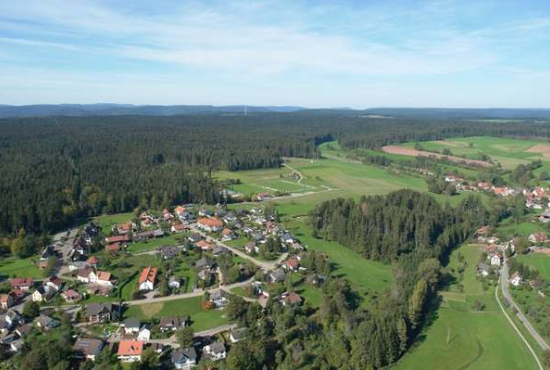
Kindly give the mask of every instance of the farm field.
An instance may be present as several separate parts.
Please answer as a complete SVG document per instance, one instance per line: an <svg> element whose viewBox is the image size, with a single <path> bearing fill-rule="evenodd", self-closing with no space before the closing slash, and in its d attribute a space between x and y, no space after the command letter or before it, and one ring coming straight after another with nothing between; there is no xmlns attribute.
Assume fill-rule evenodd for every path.
<svg viewBox="0 0 550 370"><path fill-rule="evenodd" d="M504 168L512 169L520 164L525 164L536 159L548 160L549 156L545 156L543 152L547 152L550 147L547 142L535 140L518 140L510 138L480 137L469 137L465 138L454 138L445 140L421 142L422 147L427 150L434 150L440 152L445 149L449 149L454 155L464 155L472 159L481 159L480 152L488 155L495 162L501 163ZM414 148L415 142L402 144L403 147Z"/></svg>
<svg viewBox="0 0 550 370"><path fill-rule="evenodd" d="M457 284L452 285L447 292L442 292L443 302L434 315L433 320L407 355L391 368L398 370L404 370L420 368L429 370L446 368L450 370L477 369L536 369L536 363L521 340L501 312L494 297L494 286L485 293L475 277L475 269L481 252L476 245L465 245L453 252L449 266L454 269L454 274L464 287L463 293L459 292ZM466 266L463 280L457 276L456 268L459 264L459 253L463 256ZM487 307L482 311L475 311L471 304L476 300L481 300Z"/></svg>
<svg viewBox="0 0 550 370"><path fill-rule="evenodd" d="M191 328L195 331L202 331L228 323L228 321L224 316L224 310L215 310L205 311L202 307L202 297L194 297L164 302L130 306L124 313L124 318L135 317L144 320L148 320L154 318L173 316L184 316L189 315L192 322Z"/></svg>

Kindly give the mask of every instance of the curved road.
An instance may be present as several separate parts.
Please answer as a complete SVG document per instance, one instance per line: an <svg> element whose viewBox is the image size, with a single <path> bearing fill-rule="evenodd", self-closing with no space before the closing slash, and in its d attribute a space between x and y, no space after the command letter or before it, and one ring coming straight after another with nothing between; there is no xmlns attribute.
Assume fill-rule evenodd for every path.
<svg viewBox="0 0 550 370"><path fill-rule="evenodd" d="M512 307L516 309L518 318L537 342L542 350L550 350L550 348L546 342L531 324L523 313L519 307L514 301L510 293L509 288L509 281L507 260L505 257L503 265L501 269L501 286L503 295L505 299L509 302Z"/></svg>

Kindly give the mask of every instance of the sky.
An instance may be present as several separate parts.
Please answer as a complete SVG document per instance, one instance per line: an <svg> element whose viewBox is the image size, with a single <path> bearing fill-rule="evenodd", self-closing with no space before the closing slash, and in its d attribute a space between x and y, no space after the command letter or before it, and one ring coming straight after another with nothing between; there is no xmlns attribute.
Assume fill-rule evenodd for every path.
<svg viewBox="0 0 550 370"><path fill-rule="evenodd" d="M0 104L116 103L137 104L288 105L310 107L456 107L550 108L550 1L510 0L360 1L277 1L265 0L243 1L157 1L0 0Z"/></svg>

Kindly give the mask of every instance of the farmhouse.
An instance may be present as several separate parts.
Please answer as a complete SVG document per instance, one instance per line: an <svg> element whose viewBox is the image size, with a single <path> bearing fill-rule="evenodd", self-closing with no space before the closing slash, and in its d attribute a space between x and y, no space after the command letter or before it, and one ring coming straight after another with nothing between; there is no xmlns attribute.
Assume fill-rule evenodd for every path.
<svg viewBox="0 0 550 370"><path fill-rule="evenodd" d="M138 281L139 285L139 290L144 291L150 291L154 289L154 285L155 283L158 270L156 267L147 267L143 269Z"/></svg>

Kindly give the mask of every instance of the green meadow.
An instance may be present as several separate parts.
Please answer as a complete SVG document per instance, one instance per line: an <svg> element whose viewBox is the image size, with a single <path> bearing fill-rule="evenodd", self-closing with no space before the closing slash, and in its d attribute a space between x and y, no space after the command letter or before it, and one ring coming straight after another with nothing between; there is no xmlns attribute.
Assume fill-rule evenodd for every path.
<svg viewBox="0 0 550 370"><path fill-rule="evenodd" d="M124 318L135 317L144 320L149 320L153 318L157 318L172 316L190 316L192 323L192 328L196 331L202 331L228 323L228 321L224 316L224 310L215 310L205 311L202 306L203 297L193 297L170 301L130 306L124 313Z"/></svg>
<svg viewBox="0 0 550 370"><path fill-rule="evenodd" d="M35 264L34 259L28 258L22 259L11 257L0 259L0 276L5 277L21 277L42 278L42 272Z"/></svg>
<svg viewBox="0 0 550 370"><path fill-rule="evenodd" d="M392 369L399 370L419 369L432 370L444 369L453 370L478 369L483 370L516 369L520 370L537 368L536 363L525 345L517 335L512 327L503 315L494 297L494 286L485 292L477 280L475 271L481 252L476 245L464 245L453 252L449 265L457 281L442 293L442 303L433 316L430 323L410 350ZM459 262L459 253L463 256L466 266L463 277L459 276L457 269ZM487 306L481 311L475 311L471 306L476 299L482 302ZM462 284L463 290L459 289L458 283Z"/></svg>
<svg viewBox="0 0 550 370"><path fill-rule="evenodd" d="M518 256L518 261L535 269L538 270L541 275L545 280L550 281L550 256L545 254L539 253L532 253L534 254L522 255Z"/></svg>

